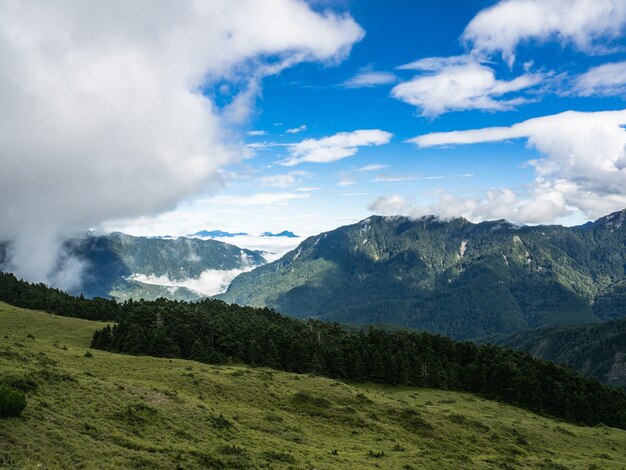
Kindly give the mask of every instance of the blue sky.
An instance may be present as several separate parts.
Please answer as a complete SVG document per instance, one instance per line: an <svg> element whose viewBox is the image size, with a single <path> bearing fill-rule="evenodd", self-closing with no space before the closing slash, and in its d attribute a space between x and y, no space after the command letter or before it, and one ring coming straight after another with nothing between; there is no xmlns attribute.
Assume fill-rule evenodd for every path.
<svg viewBox="0 0 626 470"><path fill-rule="evenodd" d="M288 229L309 234L353 222L374 213L420 215L432 212L444 216L464 216L474 220L507 218L519 223L577 223L624 206L623 194L598 195L599 201L592 208L573 202L579 194L554 201L553 186L537 196L538 171L526 162L547 156L524 137L470 145L446 145L422 148L406 141L424 134L505 126L570 110L590 112L624 109L624 84L611 81L605 91L594 90L587 96L576 90L576 79L595 67L626 60L623 23L618 24L619 32L610 32L611 24L591 24L588 31L568 24L568 18L544 32L522 36L509 54L514 53L514 61L499 49L478 53L471 49L476 45L461 36L475 17L507 2L482 1L392 2L363 1L321 2L312 6L319 11L330 9L353 17L366 33L343 60L328 63L304 62L264 78L252 112L240 128L251 155L226 169L223 186L218 193L182 204L187 226L191 220L199 227L251 231ZM456 58L461 67L468 62L493 72L493 79L506 84L526 76L532 84L504 94L480 92L478 99L492 99L497 105L452 104L440 108L437 95L423 99L428 90L417 91L418 101L427 99L429 104L419 106L393 96L394 88L417 77L434 76L446 71L444 64L428 70L400 69L405 64L428 58ZM292 147L306 139L322 139L341 133L375 129L393 134L388 143L358 146L354 155L326 163L303 162L293 166L280 165L289 157ZM205 93L224 107L239 90L232 86L225 93L217 85ZM176 212L159 219L178 231ZM580 11L593 6L593 2L579 2L571 7ZM488 191L507 191L490 204ZM375 79L383 83L366 86L356 78ZM150 230L166 230L163 226L150 221ZM551 201L555 205L542 212L534 204L547 207ZM541 179L561 180L558 174ZM510 5L522 9L524 1ZM470 208L463 205L469 199L474 201ZM141 231L140 225L133 225L130 230ZM575 181L577 174L566 176Z"/></svg>
<svg viewBox="0 0 626 470"><path fill-rule="evenodd" d="M432 213L448 216L464 216L474 220L505 218L521 223L578 223L622 207L624 199L613 194L589 208L566 199L557 201L556 206L532 200L537 183L537 172L527 161L544 157L541 150L529 145L527 137L462 146L448 145L423 149L406 141L423 134L513 125L533 118L553 115L571 110L587 112L623 110L626 88L618 82L607 93L597 90L586 97L575 91L577 77L606 63L624 63L626 42L623 33L607 33L612 25L601 26L589 33L590 38L568 37L566 29L520 39L512 63L499 50L470 60L492 70L496 81L509 82L523 76L536 77L536 84L508 94L493 94L495 101L520 100L497 108L464 106L432 112L392 96L394 87L420 76L437 75L437 71L402 70L398 67L426 58L471 57L472 45L461 37L476 15L500 4L493 1L446 2L367 1L326 3L313 6L322 11L330 7L353 17L366 34L339 63L304 62L263 79L261 93L256 97L255 108L241 129L252 156L230 167L219 195L183 205L187 209L216 214L200 225L249 231L289 229L308 234L353 222L375 213L417 215ZM324 139L337 133L377 129L393 134L388 144L360 146L354 155L326 163L306 162L285 167L279 163L288 158L291 146L308 139ZM224 106L238 91L231 89L223 95L215 88L207 94ZM515 199L508 192L492 205L484 203L489 191L513 191ZM377 78L383 83L366 86L354 78ZM593 2L578 2L578 9L593 8ZM524 204L535 203L546 210L537 210L534 204L524 211ZM467 199L474 200L477 207L466 207ZM515 204L522 207L518 214L513 210Z"/></svg>
<svg viewBox="0 0 626 470"><path fill-rule="evenodd" d="M100 2L95 6L78 0L58 2L0 2L0 164L0 240L13 240L12 262L18 275L34 280L52 280L63 239L88 229L119 230L142 235L180 235L207 229L253 232L290 230L307 236L374 215L465 217L473 221L505 218L519 224L580 223L626 207L626 2L620 0L492 0L455 1L293 0L145 0Z"/></svg>

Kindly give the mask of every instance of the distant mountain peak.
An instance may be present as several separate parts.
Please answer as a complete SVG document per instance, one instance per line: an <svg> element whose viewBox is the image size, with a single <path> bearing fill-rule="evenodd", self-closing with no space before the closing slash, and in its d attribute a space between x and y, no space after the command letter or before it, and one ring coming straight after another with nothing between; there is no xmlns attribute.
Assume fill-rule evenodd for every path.
<svg viewBox="0 0 626 470"><path fill-rule="evenodd" d="M190 237L218 238L229 238L237 236L246 236L249 234L243 232L233 233L220 230L214 230L210 231L206 230L202 230L195 233L187 235Z"/></svg>
<svg viewBox="0 0 626 470"><path fill-rule="evenodd" d="M260 235L263 237L278 237L295 238L299 238L299 236L290 231L285 230L279 233L265 232L264 232Z"/></svg>

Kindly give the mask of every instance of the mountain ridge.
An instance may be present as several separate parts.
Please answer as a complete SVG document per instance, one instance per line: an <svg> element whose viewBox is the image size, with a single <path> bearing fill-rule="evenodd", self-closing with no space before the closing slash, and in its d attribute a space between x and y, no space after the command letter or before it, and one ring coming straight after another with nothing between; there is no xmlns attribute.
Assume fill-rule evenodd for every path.
<svg viewBox="0 0 626 470"><path fill-rule="evenodd" d="M626 259L626 225L615 223L626 211L620 211L598 219L594 223L571 227L555 225L517 226L505 220L488 221L475 224L461 218L443 220L433 216L419 218L371 216L359 222L308 238L283 258L236 277L226 292L218 297L226 301L255 306L268 306L297 317L312 317L347 323L386 323L431 331L465 339L499 333L510 333L547 324L578 324L598 322L620 317L613 307L614 300L626 292L622 284Z"/></svg>
<svg viewBox="0 0 626 470"><path fill-rule="evenodd" d="M208 270L224 272L247 269L266 262L260 252L241 248L221 241L182 237L174 239L161 239L131 236L120 232L115 232L108 235L87 237L69 240L65 245L68 251L86 263L83 285L78 290L88 296L112 297L122 300L132 297L137 298L153 298L162 297L193 300L204 296L183 286L158 285L159 278L174 281L184 281L190 279L197 279ZM144 277L155 277L156 283L141 282Z"/></svg>

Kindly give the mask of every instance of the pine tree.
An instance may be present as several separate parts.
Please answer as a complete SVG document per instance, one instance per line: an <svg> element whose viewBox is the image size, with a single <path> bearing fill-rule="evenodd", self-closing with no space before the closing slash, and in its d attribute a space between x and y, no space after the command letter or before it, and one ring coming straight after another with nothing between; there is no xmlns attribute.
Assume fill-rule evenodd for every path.
<svg viewBox="0 0 626 470"><path fill-rule="evenodd" d="M188 359L200 362L207 362L208 356L205 347L199 337L194 342L192 346L189 354Z"/></svg>

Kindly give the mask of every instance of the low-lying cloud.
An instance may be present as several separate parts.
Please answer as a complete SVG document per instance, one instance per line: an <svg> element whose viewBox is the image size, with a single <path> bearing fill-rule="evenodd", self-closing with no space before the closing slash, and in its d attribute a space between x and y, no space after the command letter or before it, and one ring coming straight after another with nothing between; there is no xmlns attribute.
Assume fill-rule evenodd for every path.
<svg viewBox="0 0 626 470"><path fill-rule="evenodd" d="M129 277L130 280L140 282L145 284L176 288L185 288L201 296L210 297L225 292L235 277L244 272L250 271L252 268L247 269L220 270L210 269L205 271L197 278L191 278L179 280L175 279L171 279L167 276L161 276L138 274L134 274Z"/></svg>

